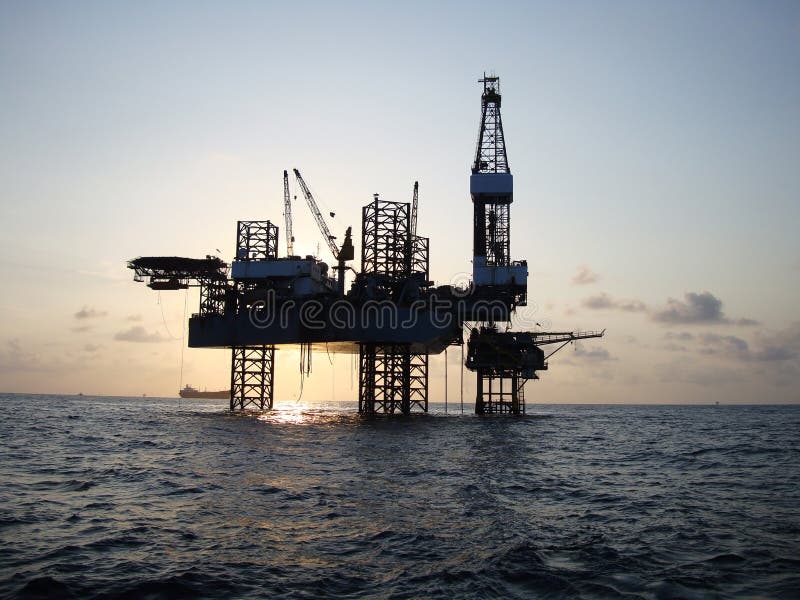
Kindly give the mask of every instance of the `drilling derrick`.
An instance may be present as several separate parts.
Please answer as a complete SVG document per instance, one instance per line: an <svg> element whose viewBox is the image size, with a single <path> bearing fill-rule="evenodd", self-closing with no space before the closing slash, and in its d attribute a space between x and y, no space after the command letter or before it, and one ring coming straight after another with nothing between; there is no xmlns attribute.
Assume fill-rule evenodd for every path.
<svg viewBox="0 0 800 600"><path fill-rule="evenodd" d="M511 217L510 208L513 201L513 179L508 162L500 109L501 105L500 82L498 77L484 75L481 100L482 114L475 156L470 178L470 191L474 209L473 232L473 291L477 301L498 301L509 310L503 320L509 322L517 306L525 305L527 293L527 261L512 261L510 250ZM602 336L604 332L592 332L557 334L500 331L493 315L483 316L475 310L464 319L476 321L469 338L465 367L476 372L476 392L475 413L480 414L525 414L524 384L528 379L539 379L535 371L548 369L546 359L570 341ZM546 356L540 345L563 342L554 352Z"/></svg>
<svg viewBox="0 0 800 600"><path fill-rule="evenodd" d="M482 115L475 157L470 178L470 191L474 209L473 232L473 284L478 295L497 298L506 297L512 306L524 305L527 285L527 265L525 261L512 262L510 254L510 207L513 200L513 179L508 163L500 109L501 101L499 77L484 77L480 82L484 85L481 99Z"/></svg>

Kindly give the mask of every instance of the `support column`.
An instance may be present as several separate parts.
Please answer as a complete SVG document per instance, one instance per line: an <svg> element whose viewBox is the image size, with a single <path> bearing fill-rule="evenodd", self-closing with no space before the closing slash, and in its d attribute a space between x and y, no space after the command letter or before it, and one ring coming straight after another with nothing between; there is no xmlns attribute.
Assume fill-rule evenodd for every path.
<svg viewBox="0 0 800 600"><path fill-rule="evenodd" d="M376 344L366 343L359 346L359 413L363 415L400 413L406 415L412 412L427 412L428 406L428 358L427 354L413 354L407 344Z"/></svg>
<svg viewBox="0 0 800 600"><path fill-rule="evenodd" d="M232 350L231 375L231 395L230 410L245 410L249 409L264 410L269 410L273 408L275 346L256 346L252 347L234 346Z"/></svg>
<svg viewBox="0 0 800 600"><path fill-rule="evenodd" d="M478 369L476 383L476 394L475 413L479 415L488 414L507 414L518 415L525 414L524 385L527 380L523 378L518 370L511 369L507 370L497 369Z"/></svg>
<svg viewBox="0 0 800 600"><path fill-rule="evenodd" d="M423 354L410 354L409 357L409 412L428 412L428 353Z"/></svg>
<svg viewBox="0 0 800 600"><path fill-rule="evenodd" d="M359 413L363 415L372 415L375 411L376 379L376 345L372 343L363 343L359 345Z"/></svg>
<svg viewBox="0 0 800 600"><path fill-rule="evenodd" d="M480 415L484 415L486 411L485 412L484 394L483 385L485 378L485 371L482 369L478 369L476 376L476 391L475 410L475 414Z"/></svg>

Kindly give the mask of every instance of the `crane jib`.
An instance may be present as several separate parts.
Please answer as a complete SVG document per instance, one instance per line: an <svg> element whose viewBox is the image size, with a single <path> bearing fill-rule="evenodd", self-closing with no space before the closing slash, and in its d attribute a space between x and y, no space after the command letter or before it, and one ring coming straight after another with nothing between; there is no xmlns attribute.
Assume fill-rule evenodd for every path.
<svg viewBox="0 0 800 600"><path fill-rule="evenodd" d="M304 197L314 217L326 243L336 259L338 259L340 251L338 246L335 241L335 238L330 231L309 189L299 171L295 167L294 172L302 191Z"/></svg>

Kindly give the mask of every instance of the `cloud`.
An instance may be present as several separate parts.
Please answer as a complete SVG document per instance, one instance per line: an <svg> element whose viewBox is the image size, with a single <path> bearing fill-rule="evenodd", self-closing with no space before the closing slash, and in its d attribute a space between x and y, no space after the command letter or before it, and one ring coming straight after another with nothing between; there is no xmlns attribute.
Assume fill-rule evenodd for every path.
<svg viewBox="0 0 800 600"><path fill-rule="evenodd" d="M773 334L768 334L760 331L756 336L756 340L759 347L757 354L758 359L764 361L788 361L800 358L800 322L795 322L788 327Z"/></svg>
<svg viewBox="0 0 800 600"><path fill-rule="evenodd" d="M712 332L693 334L693 339L687 339L686 347L693 353L681 353L671 354L674 358L671 362L655 366L657 374L663 382L682 382L711 387L719 387L749 383L757 383L765 390L770 387L796 389L800 374L800 322L796 322L778 331L756 331L750 340L739 336ZM675 339L683 334L671 333L664 336ZM681 345L670 340L670 344Z"/></svg>
<svg viewBox="0 0 800 600"><path fill-rule="evenodd" d="M686 293L683 300L668 298L665 306L659 309L650 309L643 301L635 299L623 299L615 298L603 292L586 298L580 304L585 308L593 310L615 310L632 313L649 313L651 319L658 322L670 324L712 324L721 323L742 326L755 326L761 324L757 320L748 318L730 319L722 313L722 301L710 292L697 293L693 292Z"/></svg>
<svg viewBox="0 0 800 600"><path fill-rule="evenodd" d="M638 300L614 299L604 292L598 295L589 297L582 301L582 305L587 308L595 310L612 309L627 312L643 312L647 310L647 305Z"/></svg>
<svg viewBox="0 0 800 600"><path fill-rule="evenodd" d="M686 332L675 332L669 331L664 334L663 338L668 341L661 346L662 349L672 352L689 352L689 348L683 343L695 341L695 337L692 333Z"/></svg>
<svg viewBox="0 0 800 600"><path fill-rule="evenodd" d="M666 323L686 324L697 323L715 323L728 322L722 312L722 301L709 292L698 293L690 292L684 295L684 302L670 297L665 307L652 313L653 320Z"/></svg>
<svg viewBox="0 0 800 600"><path fill-rule="evenodd" d="M49 361L43 358L38 352L34 352L27 350L18 338L7 339L4 346L0 348L0 373L41 372L47 372L55 370L59 362L59 358Z"/></svg>
<svg viewBox="0 0 800 600"><path fill-rule="evenodd" d="M90 325L82 325L80 326L76 326L71 328L72 331L76 333L83 333L87 332L92 329Z"/></svg>
<svg viewBox="0 0 800 600"><path fill-rule="evenodd" d="M731 319L725 316L722 310L722 301L711 293L706 291L702 293L689 292L684 295L684 300L678 300L674 298L668 298L666 306L651 312L651 318L656 321L664 323L681 324L713 324L722 323L740 326L755 326L761 324L756 319L747 318Z"/></svg>
<svg viewBox="0 0 800 600"><path fill-rule="evenodd" d="M656 378L662 383L673 384L687 383L708 388L719 388L745 382L747 378L740 366L734 367L702 363L687 355L677 355L668 363L655 364L653 367Z"/></svg>
<svg viewBox="0 0 800 600"><path fill-rule="evenodd" d="M756 355L757 360L766 362L777 361L786 361L794 359L798 357L798 352L796 349L792 348L776 346L767 346L760 351Z"/></svg>
<svg viewBox="0 0 800 600"><path fill-rule="evenodd" d="M737 369L714 366L702 366L696 367L679 363L656 365L656 373L662 383L689 383L704 387L718 388L727 385L745 383L746 377Z"/></svg>
<svg viewBox="0 0 800 600"><path fill-rule="evenodd" d="M735 359L740 361L769 363L794 361L800 357L800 323L796 323L786 329L770 335L762 334L757 335L755 347L743 339L732 335L720 335L712 333L700 335L698 339L701 345L698 351L703 354Z"/></svg>
<svg viewBox="0 0 800 600"><path fill-rule="evenodd" d="M760 325L760 321L748 318L740 318L735 321L735 324L739 326L753 326Z"/></svg>
<svg viewBox="0 0 800 600"><path fill-rule="evenodd" d="M102 348L102 347L103 346L89 343L84 345L83 350L88 353L92 353L96 352Z"/></svg>
<svg viewBox="0 0 800 600"><path fill-rule="evenodd" d="M133 315L129 315L126 317L126 321L133 322L139 322L143 319L141 314L131 314Z"/></svg>
<svg viewBox="0 0 800 600"><path fill-rule="evenodd" d="M695 337L692 333L688 332L677 332L679 333L672 332L668 332L664 334L664 338L670 340L691 341L695 339Z"/></svg>
<svg viewBox="0 0 800 600"><path fill-rule="evenodd" d="M586 265L582 265L578 267L576 275L572 279L572 283L578 285L583 285L595 283L599 280L598 274L594 272Z"/></svg>
<svg viewBox="0 0 800 600"><path fill-rule="evenodd" d="M576 344L574 353L573 354L574 356L587 361L596 362L603 362L616 360L607 350L598 346L593 346L587 350L580 344Z"/></svg>
<svg viewBox="0 0 800 600"><path fill-rule="evenodd" d="M668 351L675 352L687 352L690 350L686 346L674 343L675 342L668 342L662 346L663 349Z"/></svg>
<svg viewBox="0 0 800 600"><path fill-rule="evenodd" d="M134 326L127 330L119 332L114 335L114 340L121 341L141 343L155 343L168 341L157 332L149 333L141 326Z"/></svg>
<svg viewBox="0 0 800 600"><path fill-rule="evenodd" d="M717 355L722 354L726 356L743 360L751 360L753 357L748 342L736 336L730 335L720 335L712 333L699 335L699 340L702 345L698 351L703 354L710 355Z"/></svg>
<svg viewBox="0 0 800 600"><path fill-rule="evenodd" d="M108 313L104 311L99 311L93 308L84 305L80 310L74 313L74 317L79 320L90 319L105 317Z"/></svg>

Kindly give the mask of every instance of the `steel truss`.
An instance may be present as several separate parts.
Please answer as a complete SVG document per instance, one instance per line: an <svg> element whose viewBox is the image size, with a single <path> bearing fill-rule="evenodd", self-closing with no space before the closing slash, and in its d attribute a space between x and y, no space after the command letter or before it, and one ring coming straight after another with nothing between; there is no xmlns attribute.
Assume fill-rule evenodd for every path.
<svg viewBox="0 0 800 600"><path fill-rule="evenodd" d="M400 413L406 415L416 412L427 412L428 408L427 392L428 382L428 354L413 354L407 344L361 344L359 348L359 412L364 415Z"/></svg>
<svg viewBox="0 0 800 600"><path fill-rule="evenodd" d="M484 90L482 96L482 115L475 160L472 170L473 173L510 173L509 169L500 112L501 98L499 91L499 77L485 77L481 81L484 85Z"/></svg>
<svg viewBox="0 0 800 600"><path fill-rule="evenodd" d="M239 221L237 225L237 241L236 252L237 260L245 262L255 261L276 260L278 251L278 227L269 221ZM234 284L233 297L235 301L233 305L237 313L247 310L249 303L259 290L265 291L268 287L266 280L237 280Z"/></svg>
<svg viewBox="0 0 800 600"><path fill-rule="evenodd" d="M224 314L226 296L227 292L227 284L226 280L214 279L204 279L200 281L200 316L211 315L220 315Z"/></svg>
<svg viewBox="0 0 800 600"><path fill-rule="evenodd" d="M240 346L232 346L231 373L231 410L245 410L249 409L270 410L273 406L275 345L263 345L250 347ZM242 261L276 260L278 251L278 227L269 221L238 221L237 226L236 259ZM237 312L245 309L243 298L245 293L254 291L260 287L257 282L236 282L234 295L237 299ZM225 298L223 293L222 302L224 308Z"/></svg>
<svg viewBox="0 0 800 600"><path fill-rule="evenodd" d="M237 260L277 260L278 244L278 227L269 221L238 221L237 230L237 250L236 254Z"/></svg>
<svg viewBox="0 0 800 600"><path fill-rule="evenodd" d="M273 406L275 346L259 346L251 347L233 346L232 351L231 374L231 395L230 410L245 410L249 409L264 410L270 410Z"/></svg>
<svg viewBox="0 0 800 600"><path fill-rule="evenodd" d="M429 279L429 237L412 236L412 243L411 266L411 273L423 273L426 281Z"/></svg>
<svg viewBox="0 0 800 600"><path fill-rule="evenodd" d="M203 285L209 282L214 282L218 286L224 287L227 280L227 263L216 257L208 256L204 259L196 259L177 257L139 257L128 262L128 268L133 269L135 273L134 280L140 282L148 278L148 287L157 290L169 290L186 289L191 286Z"/></svg>
<svg viewBox="0 0 800 600"><path fill-rule="evenodd" d="M411 211L408 203L381 201L377 198L362 209L362 251L361 272L367 276L374 276L373 283L389 294L398 293L409 278L421 274L427 286L429 263L429 239L412 234ZM362 343L359 347L359 413L368 415L378 413L391 414L395 413L428 412L428 355L412 353L408 344L388 344Z"/></svg>
<svg viewBox="0 0 800 600"><path fill-rule="evenodd" d="M482 207L485 226L485 248L486 264L490 266L507 266L511 265L510 254L510 205L507 198L498 197L496 203L481 203Z"/></svg>
<svg viewBox="0 0 800 600"><path fill-rule="evenodd" d="M525 414L524 386L528 379L522 377L519 370L511 369L479 369L477 373L477 385L475 411L477 415L492 414L507 414L518 415Z"/></svg>
<svg viewBox="0 0 800 600"><path fill-rule="evenodd" d="M409 276L409 260L412 253L410 246L409 204L385 201L377 199L362 208L362 249L361 272L367 274L380 274L392 280L399 280Z"/></svg>

